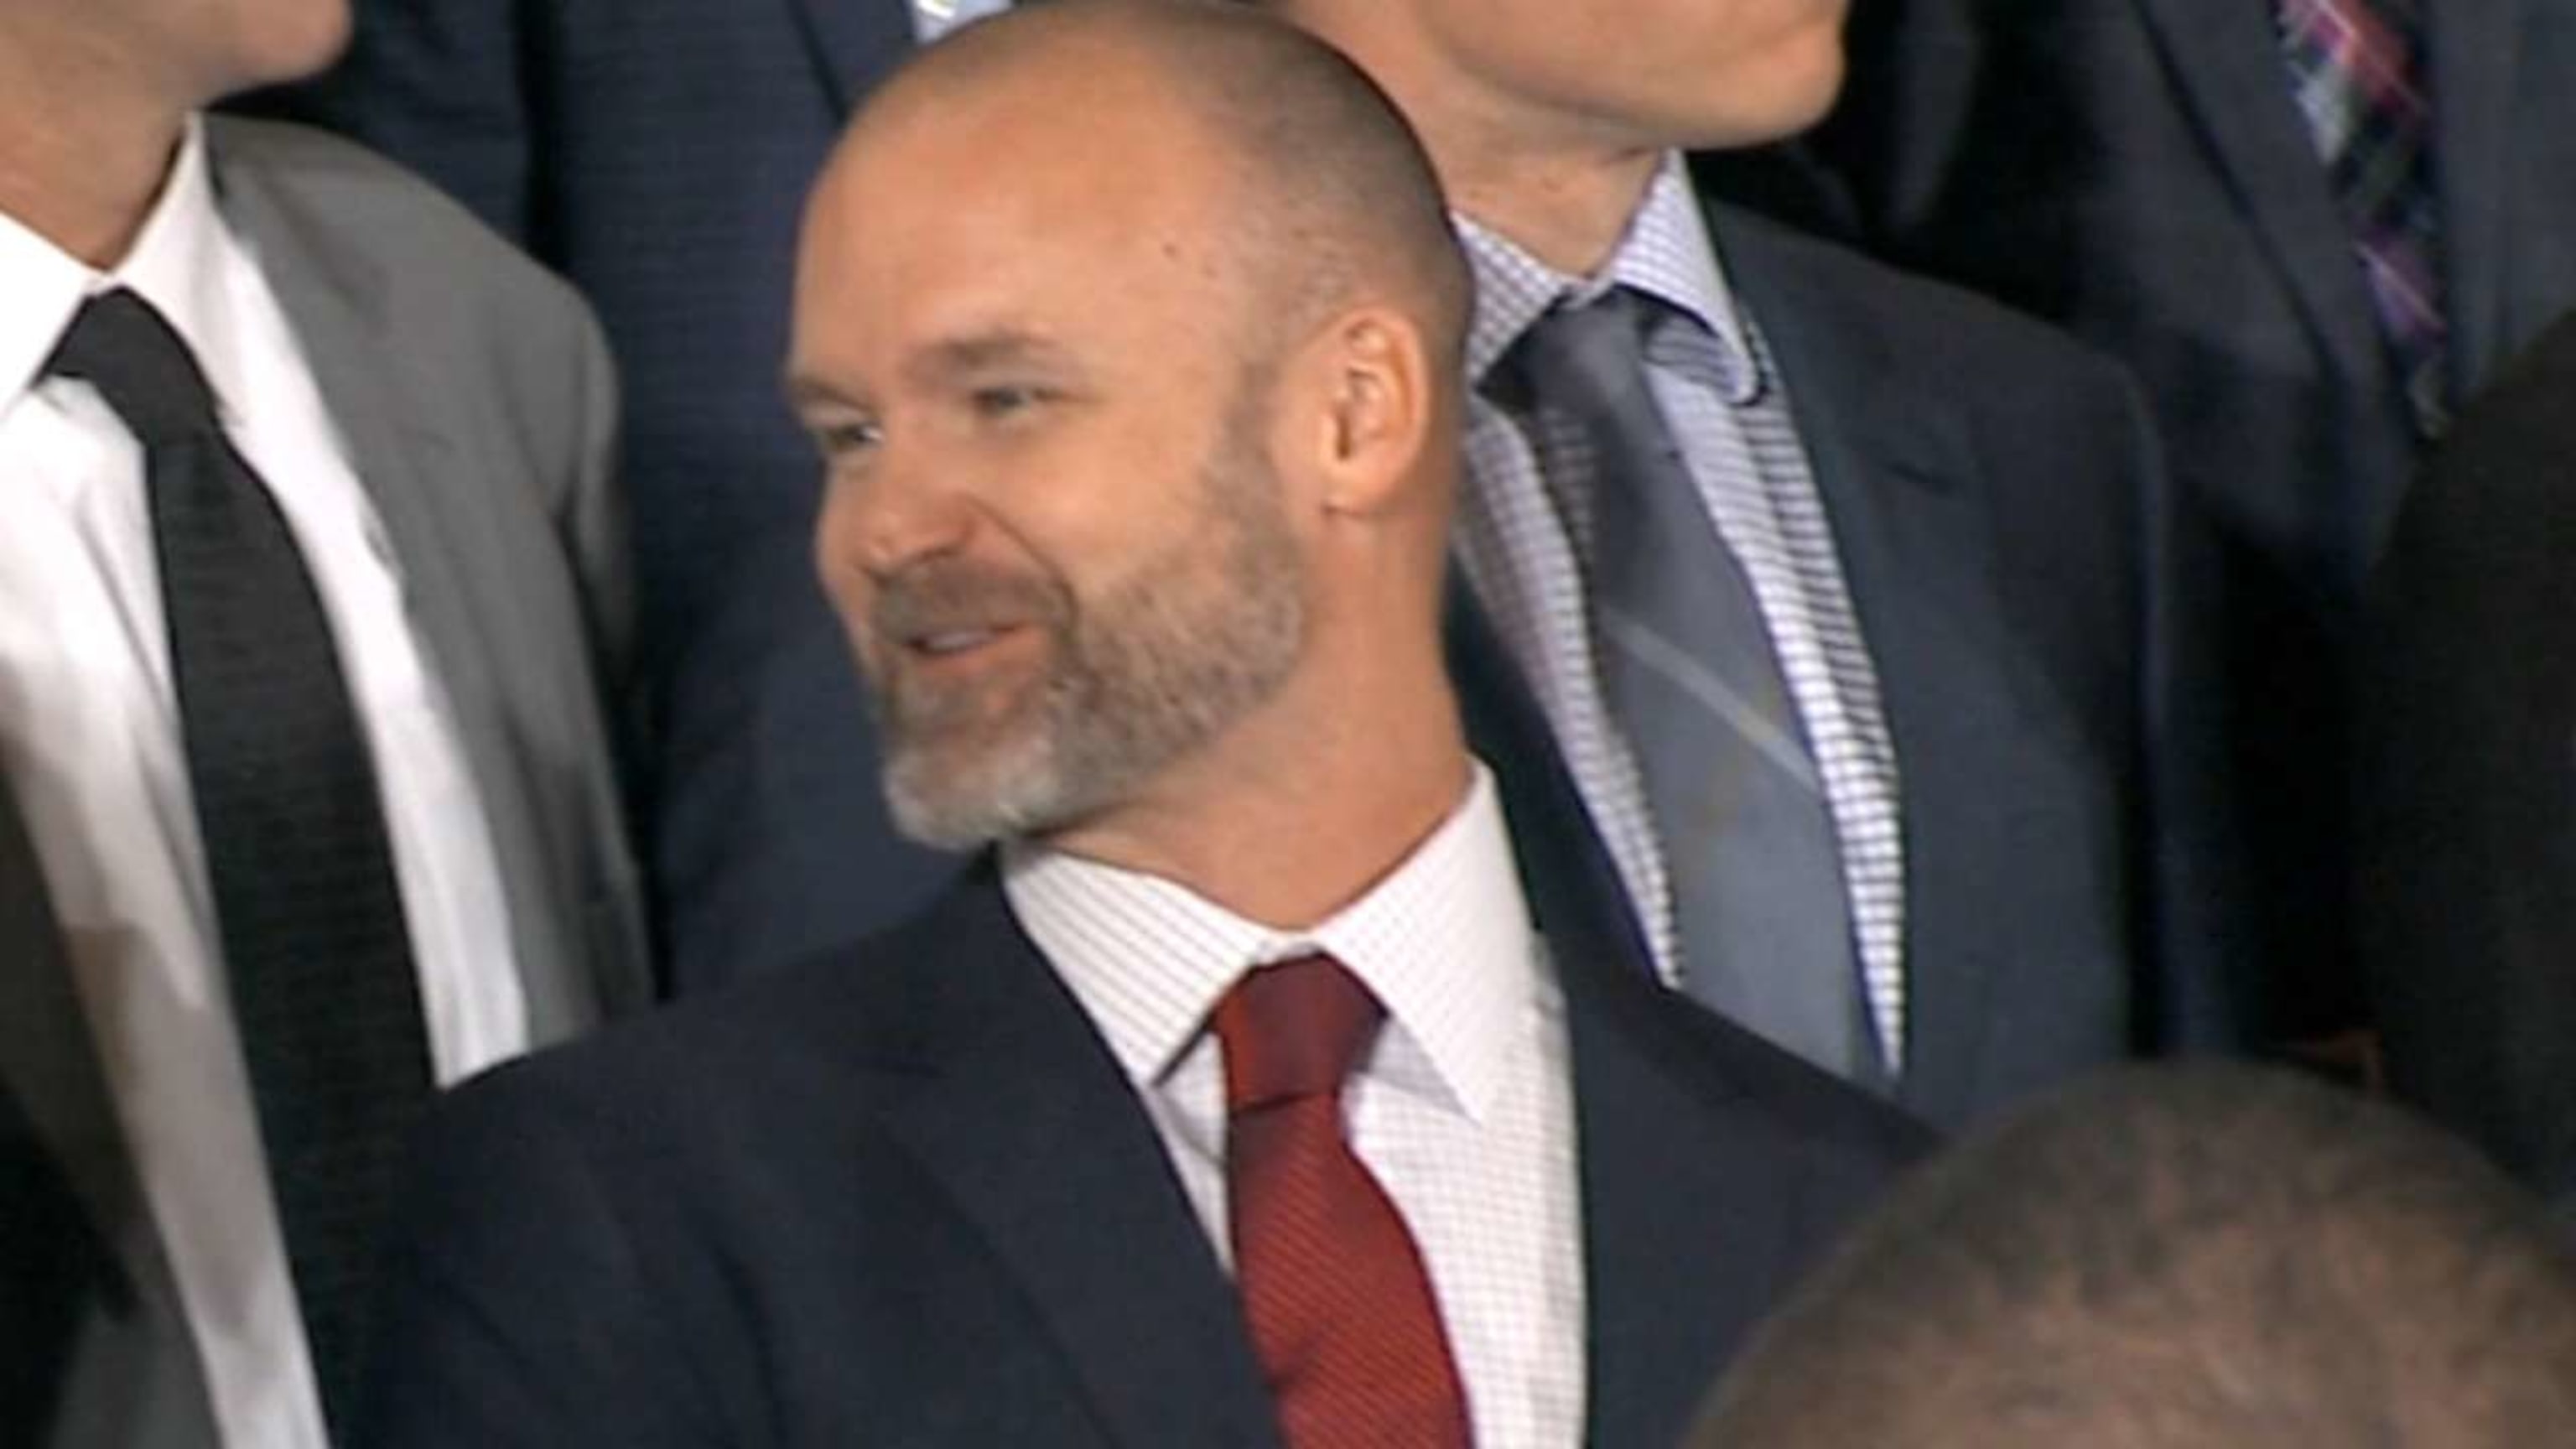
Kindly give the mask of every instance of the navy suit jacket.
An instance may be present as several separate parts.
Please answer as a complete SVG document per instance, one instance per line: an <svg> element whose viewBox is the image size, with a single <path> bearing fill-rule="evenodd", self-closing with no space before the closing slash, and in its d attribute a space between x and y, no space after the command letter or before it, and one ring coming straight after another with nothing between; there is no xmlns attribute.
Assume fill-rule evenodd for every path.
<svg viewBox="0 0 2576 1449"><path fill-rule="evenodd" d="M410 1228L396 1249L376 1393L361 1446L963 1444L1266 1446L1280 1441L1235 1296L1129 1083L1077 1003L1016 926L988 864L912 923L869 943L496 1073L450 1097L434 1120ZM1657 989L1645 976L1623 914L1588 872L1526 859L1522 869L1565 990L1572 1049L1587 1278L1590 1443L1673 1443L1709 1382L1760 1314L1924 1138L1909 1120ZM1515 841L1563 840L1515 818Z"/></svg>
<svg viewBox="0 0 2576 1449"><path fill-rule="evenodd" d="M793 960L901 919L929 898L958 862L903 842L886 819L862 689L845 636L813 579L811 530L824 475L780 396L802 198L855 103L914 46L907 5L884 0L360 0L352 53L330 77L264 104L348 132L419 171L578 285L598 311L623 371L625 464L638 587L637 775L659 930L673 984L686 991Z"/></svg>
<svg viewBox="0 0 2576 1449"><path fill-rule="evenodd" d="M796 198L847 108L909 45L908 17L894 0L745 0L722 9L683 0L586 0L470 6L376 0L346 71L318 93L320 108L443 181L589 288L628 367L630 465L659 735L651 849L672 973L682 990L761 969L881 925L921 898L946 862L898 843L886 821L848 647L809 578L807 531L819 475L772 394L784 331ZM1981 309L1742 222L1729 265L1781 353L1889 695L1909 811L1909 953L1919 977L1906 1102L1943 1122L2141 1048L2224 1041L2233 1015L2210 959L2227 941L2205 811L2187 797L2217 779L2187 744L2199 728L2189 628L2169 616L2174 514L2134 409L2099 364Z"/></svg>
<svg viewBox="0 0 2576 1449"><path fill-rule="evenodd" d="M2347 690L2355 599L2407 487L2416 448L2346 228L2288 86L2269 7L2257 0L1877 0L1852 13L1850 82L1829 122L1793 150L1734 159L1715 175L1716 188L1845 236L1899 265L1960 282L2066 326L2132 365L2146 384L2178 474L2221 524L2222 548L2203 589L2222 615L2251 899L2265 904L2261 952L2282 970L2273 1032L2299 1035L2347 1025L2360 1011L2349 961ZM2454 392L2466 398L2576 297L2576 12L2556 0L2430 0L2430 71Z"/></svg>
<svg viewBox="0 0 2576 1449"><path fill-rule="evenodd" d="M2392 1089L2482 1145L2535 1186L2562 1196L2576 1192L2576 626L2576 355L2576 315L2570 315L2467 412L2401 513L2366 612L2369 648L2362 720L2363 956L2378 1001Z"/></svg>
<svg viewBox="0 0 2576 1449"><path fill-rule="evenodd" d="M1788 392L1876 671L1896 757L1904 822L1909 1032L1899 1102L1943 1128L2102 1064L2145 1053L2235 1046L2257 978L2245 957L2214 699L2210 634L2182 583L2204 528L2164 474L2142 402L2117 366L2045 327L1959 290L1900 275L1857 254L1720 205L1709 218L1735 292L1769 342Z"/></svg>

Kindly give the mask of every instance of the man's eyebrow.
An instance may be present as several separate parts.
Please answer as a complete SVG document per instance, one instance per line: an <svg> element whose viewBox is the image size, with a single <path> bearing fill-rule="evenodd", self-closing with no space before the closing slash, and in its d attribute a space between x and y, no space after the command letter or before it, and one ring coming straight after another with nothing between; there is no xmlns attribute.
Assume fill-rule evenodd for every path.
<svg viewBox="0 0 2576 1449"><path fill-rule="evenodd" d="M946 339L918 350L903 363L905 373L917 382L934 384L977 375L1015 364L1046 363L1061 364L1071 355L1060 345L1036 333L1018 329L1004 329ZM792 368L783 377L782 388L788 407L800 413L815 409L862 406L849 392L816 374Z"/></svg>
<svg viewBox="0 0 2576 1449"><path fill-rule="evenodd" d="M841 389L810 374L790 369L782 380L783 395L789 408L800 415L812 410L821 408L854 406L854 401Z"/></svg>
<svg viewBox="0 0 2576 1449"><path fill-rule="evenodd" d="M1001 329L942 340L925 347L906 360L905 372L919 381L935 382L982 373L1013 364L1061 362L1067 354L1060 345L1034 332L1018 329Z"/></svg>

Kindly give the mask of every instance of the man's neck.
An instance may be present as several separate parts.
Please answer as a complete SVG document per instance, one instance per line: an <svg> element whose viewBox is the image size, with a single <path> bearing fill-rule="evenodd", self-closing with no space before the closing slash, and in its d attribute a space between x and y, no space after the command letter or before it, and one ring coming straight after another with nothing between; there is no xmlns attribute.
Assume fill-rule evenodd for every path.
<svg viewBox="0 0 2576 1449"><path fill-rule="evenodd" d="M1589 276L1612 253L1664 153L1664 138L1606 115L1599 109L1565 105L1524 92L1461 60L1457 47L1415 6L1383 0L1272 0L1270 4L1353 60L1393 99L1431 157L1451 206L1562 272Z"/></svg>
<svg viewBox="0 0 2576 1449"><path fill-rule="evenodd" d="M1660 152L1629 152L1612 154L1462 158L1454 164L1443 158L1443 176L1453 207L1558 271L1578 277L1596 273L1617 249L1661 162Z"/></svg>
<svg viewBox="0 0 2576 1449"><path fill-rule="evenodd" d="M1105 816L1057 834L1046 842L1053 849L1169 879L1246 919L1284 930L1308 927L1347 907L1397 868L1455 812L1473 778L1453 703L1444 690L1410 708L1351 707L1371 695L1342 691L1312 707L1277 709L1220 748L1175 768L1153 788Z"/></svg>
<svg viewBox="0 0 2576 1449"><path fill-rule="evenodd" d="M186 111L139 100L113 67L83 63L77 52L54 65L56 47L26 43L0 29L0 211L92 267L109 270L125 257L156 202L184 134Z"/></svg>

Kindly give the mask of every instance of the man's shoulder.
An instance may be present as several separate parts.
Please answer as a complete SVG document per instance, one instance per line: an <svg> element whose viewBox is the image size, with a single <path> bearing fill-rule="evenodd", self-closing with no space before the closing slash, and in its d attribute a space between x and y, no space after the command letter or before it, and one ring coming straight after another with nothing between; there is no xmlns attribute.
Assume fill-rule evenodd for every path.
<svg viewBox="0 0 2576 1449"><path fill-rule="evenodd" d="M2576 495L2563 482L2576 453L2576 415L2566 404L2576 393L2576 312L2550 329L2464 410L2451 433L2427 461L2424 485L2408 491L2373 584L2385 628L2421 641L2438 655L2479 652L2493 636L2458 637L2463 612L2509 625L2553 630L2565 601L2576 594L2576 575L2566 565L2576 546ZM2566 680L2568 672L2540 668L2547 660L2533 656L2520 659L2516 675L2527 680Z"/></svg>
<svg viewBox="0 0 2576 1449"><path fill-rule="evenodd" d="M1932 1129L1886 1099L1819 1068L1715 1014L1695 1009L1678 1009L1673 1012L1675 1037L1735 1096L1750 1121L1785 1151L1838 1174L1868 1180L1880 1179L1929 1152L1937 1141Z"/></svg>
<svg viewBox="0 0 2576 1449"><path fill-rule="evenodd" d="M899 926L675 1002L499 1067L459 1089L442 1110L460 1121L550 1117L575 1128L609 1121L653 1135L684 1136L700 1125L788 1110L808 1091L863 1096L881 1086L892 1092L934 1066L946 1044L975 1029L996 953L1009 947L993 940L999 889L967 879Z"/></svg>
<svg viewBox="0 0 2576 1449"><path fill-rule="evenodd" d="M1868 329L1881 356L1927 379L1998 395L1998 382L2029 383L2047 396L2089 392L2112 396L2130 386L2119 363L2054 324L1957 285L1900 269L1849 246L1722 201L1707 207L1718 245L1749 307L1768 322Z"/></svg>
<svg viewBox="0 0 2576 1449"><path fill-rule="evenodd" d="M1669 1120L1631 1124L1651 1131L1688 1130L1691 1123L1726 1122L1731 1136L1768 1161L1737 1165L1770 1170L1799 1165L1854 1187L1867 1188L1929 1151L1936 1139L1930 1128L1883 1098L1835 1076L1637 973L1568 962L1561 970L1575 1029L1579 1092L1608 1092L1605 1104L1623 1117L1639 1104L1659 1101L1676 1108ZM1605 1073L1605 1061L1614 1056L1629 1065Z"/></svg>
<svg viewBox="0 0 2576 1449"><path fill-rule="evenodd" d="M288 246L301 256L333 259L349 271L354 288L362 278L370 302L392 316L476 324L499 340L545 334L550 324L591 331L587 309L567 284L509 244L458 203L403 167L346 139L302 125L217 114L205 119L215 184L227 214L264 255Z"/></svg>
<svg viewBox="0 0 2576 1449"><path fill-rule="evenodd" d="M2559 458L2576 449L2576 416L2571 416L2565 401L2576 394L2576 311L2568 312L2538 336L2463 413L2453 434L2452 446L2435 457L2434 469L2475 467L2477 462L2456 460L2473 449L2510 454L2526 452ZM2553 478L2548 490L2554 497L2565 494Z"/></svg>

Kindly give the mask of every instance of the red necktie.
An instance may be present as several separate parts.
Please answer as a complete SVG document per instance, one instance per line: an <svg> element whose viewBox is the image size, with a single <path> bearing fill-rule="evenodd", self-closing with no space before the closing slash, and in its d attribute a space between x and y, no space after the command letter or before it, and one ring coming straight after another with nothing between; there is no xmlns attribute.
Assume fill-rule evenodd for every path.
<svg viewBox="0 0 2576 1449"><path fill-rule="evenodd" d="M1374 1036L1384 1013L1365 988L1329 956L1309 956L1252 972L1218 1006L1214 1024L1224 1049L1229 1117L1227 1161L1232 1241L1245 1314L1290 1448L1470 1445L1464 1392L1420 1255L1392 1201L1342 1136L1342 1085Z"/></svg>

